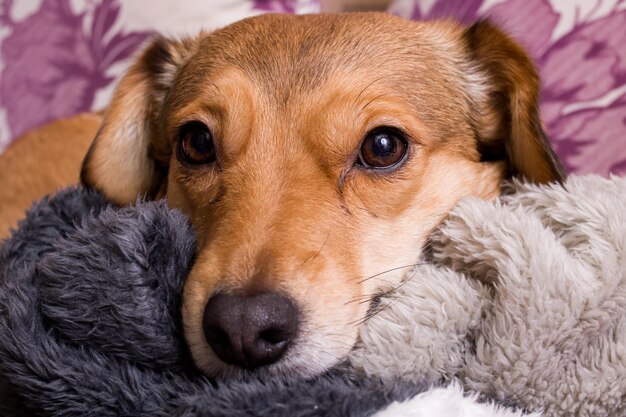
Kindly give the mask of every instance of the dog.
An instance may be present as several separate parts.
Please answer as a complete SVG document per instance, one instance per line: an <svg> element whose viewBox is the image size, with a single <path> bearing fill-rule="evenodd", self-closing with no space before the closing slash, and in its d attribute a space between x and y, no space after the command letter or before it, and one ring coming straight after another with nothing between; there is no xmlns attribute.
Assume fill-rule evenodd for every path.
<svg viewBox="0 0 626 417"><path fill-rule="evenodd" d="M460 198L496 199L502 181L515 175L540 184L564 180L564 170L546 138L538 110L539 81L536 69L524 50L489 20L465 27L451 21L412 22L380 12L330 15L265 15L244 20L216 31L180 40L157 38L142 53L120 83L81 165L82 184L95 188L116 204L133 204L138 197L163 198L187 215L197 234L197 255L185 285L182 310L185 336L197 366L210 377L247 374L315 376L338 363L356 343L359 324L373 314L378 297L400 285L403 276L418 260L428 237ZM87 131L95 131L100 116L94 116ZM62 137L58 132L35 134Z"/></svg>

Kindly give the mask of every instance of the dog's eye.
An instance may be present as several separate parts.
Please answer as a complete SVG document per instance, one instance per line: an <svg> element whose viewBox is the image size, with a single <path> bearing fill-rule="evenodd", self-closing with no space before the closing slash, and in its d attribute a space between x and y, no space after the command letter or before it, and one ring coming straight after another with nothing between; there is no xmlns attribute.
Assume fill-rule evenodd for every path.
<svg viewBox="0 0 626 417"><path fill-rule="evenodd" d="M207 126L199 122L189 122L181 127L179 134L179 157L186 162L193 164L206 164L214 161L216 157L212 135Z"/></svg>
<svg viewBox="0 0 626 417"><path fill-rule="evenodd" d="M395 128L387 127L380 127L369 132L365 137L361 145L358 157L357 164L366 168L387 168L398 164L403 160L407 150L407 140L403 134Z"/></svg>

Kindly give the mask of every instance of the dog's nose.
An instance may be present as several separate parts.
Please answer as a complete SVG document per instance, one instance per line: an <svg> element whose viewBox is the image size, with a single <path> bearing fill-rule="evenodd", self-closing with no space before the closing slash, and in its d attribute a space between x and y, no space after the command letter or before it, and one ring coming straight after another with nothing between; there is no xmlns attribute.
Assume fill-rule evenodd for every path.
<svg viewBox="0 0 626 417"><path fill-rule="evenodd" d="M276 362L285 352L295 337L298 326L298 319L297 310L292 301L286 297L275 293L267 293L250 296L242 296L219 293L210 298L205 308L203 322L205 338L217 356L225 362L245 368L251 369Z"/></svg>

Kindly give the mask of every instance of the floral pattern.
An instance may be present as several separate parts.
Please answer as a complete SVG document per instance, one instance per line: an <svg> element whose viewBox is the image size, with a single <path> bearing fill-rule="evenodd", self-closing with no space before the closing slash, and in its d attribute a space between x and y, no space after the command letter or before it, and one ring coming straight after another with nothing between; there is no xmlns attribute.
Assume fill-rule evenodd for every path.
<svg viewBox="0 0 626 417"><path fill-rule="evenodd" d="M541 109L545 125L554 146L569 171L579 173L595 172L605 175L611 173L626 174L626 1L613 1L605 14L599 17L578 16L570 30L563 34L555 34L561 16L549 0L508 0L488 7L486 0L437 0L429 10L424 10L422 1L412 0L412 6L407 17L414 19L454 18L468 24L482 17L489 17L507 30L525 46L538 64L543 84ZM603 6L603 0L596 0L596 8Z"/></svg>
<svg viewBox="0 0 626 417"><path fill-rule="evenodd" d="M9 32L0 41L0 151L14 139L27 131L50 121L85 111L98 110L112 93L111 87L119 78L128 64L129 59L148 38L163 28L156 22L147 30L125 29L120 13L131 6L118 0L20 0L19 4L10 0L0 0L0 31ZM176 5L177 8L193 7L206 15L195 17L199 27L206 27L201 19L213 19L222 13L222 25L262 12L302 13L319 11L319 0L212 0L210 6L203 0ZM37 7L22 19L13 17L18 6L31 3ZM145 7L161 6L165 9L173 7L164 0L143 1ZM190 22L181 21L181 33ZM96 96L100 94L106 97L97 104ZM170 20L166 10L162 18ZM78 10L76 4L82 4L82 9Z"/></svg>
<svg viewBox="0 0 626 417"><path fill-rule="evenodd" d="M590 12L577 9L583 1L565 0L394 0L392 10L405 17L415 19L454 18L468 24L487 15L504 27L527 48L538 64L543 80L542 115L553 144L569 170L578 173L594 172L606 175L610 173L626 173L626 0L594 0ZM98 110L110 98L111 88L127 66L129 59L152 33L162 30L171 13L166 10L163 22L155 21L143 26L131 24L141 16L122 18L124 11L140 1L96 0L0 0L0 151L15 138L28 130L55 119L83 111ZM250 15L265 12L300 13L319 11L319 0L212 0L210 8L204 0L188 1L176 8L190 8L200 19L220 17L222 25ZM16 9L30 3L36 4L29 13L17 16ZM562 23L568 9L575 18L564 31ZM150 7L168 5L164 0L151 0ZM189 22L180 22L181 29Z"/></svg>
<svg viewBox="0 0 626 417"><path fill-rule="evenodd" d="M259 10L277 13L303 13L319 11L319 0L301 0L297 1L291 0L253 0L253 8Z"/></svg>
<svg viewBox="0 0 626 417"><path fill-rule="evenodd" d="M90 109L97 91L112 82L114 78L106 73L107 69L114 64L129 57L151 34L147 32L110 34L110 30L119 13L119 7L111 0L104 0L90 10L91 23L85 31L87 13L73 13L68 0L43 1L40 9L20 22L12 20L9 13L12 1L3 1L2 23L13 31L4 41L1 50L4 66L0 80L0 103L6 111L8 123L11 133L16 136L34 127L57 118L65 117Z"/></svg>

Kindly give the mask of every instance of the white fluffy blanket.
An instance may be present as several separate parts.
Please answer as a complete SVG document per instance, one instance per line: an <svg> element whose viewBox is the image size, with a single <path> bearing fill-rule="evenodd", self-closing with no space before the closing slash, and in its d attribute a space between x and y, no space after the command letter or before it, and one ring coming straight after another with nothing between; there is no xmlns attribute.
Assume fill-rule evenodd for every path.
<svg viewBox="0 0 626 417"><path fill-rule="evenodd" d="M504 196L494 203L470 199L460 203L432 239L432 261L419 266L406 275L406 281L382 301L383 309L362 327L360 343L348 359L351 365L363 373L387 378L401 376L411 379L427 377L430 381L453 380L467 390L549 416L625 416L626 409L626 178L569 177L565 185L537 186L515 182L509 185ZM393 404L379 416L420 416L417 398L403 404ZM488 414L483 410L470 415L518 415L504 409ZM438 394L451 399L459 389L453 388ZM458 410L441 414L456 415Z"/></svg>

